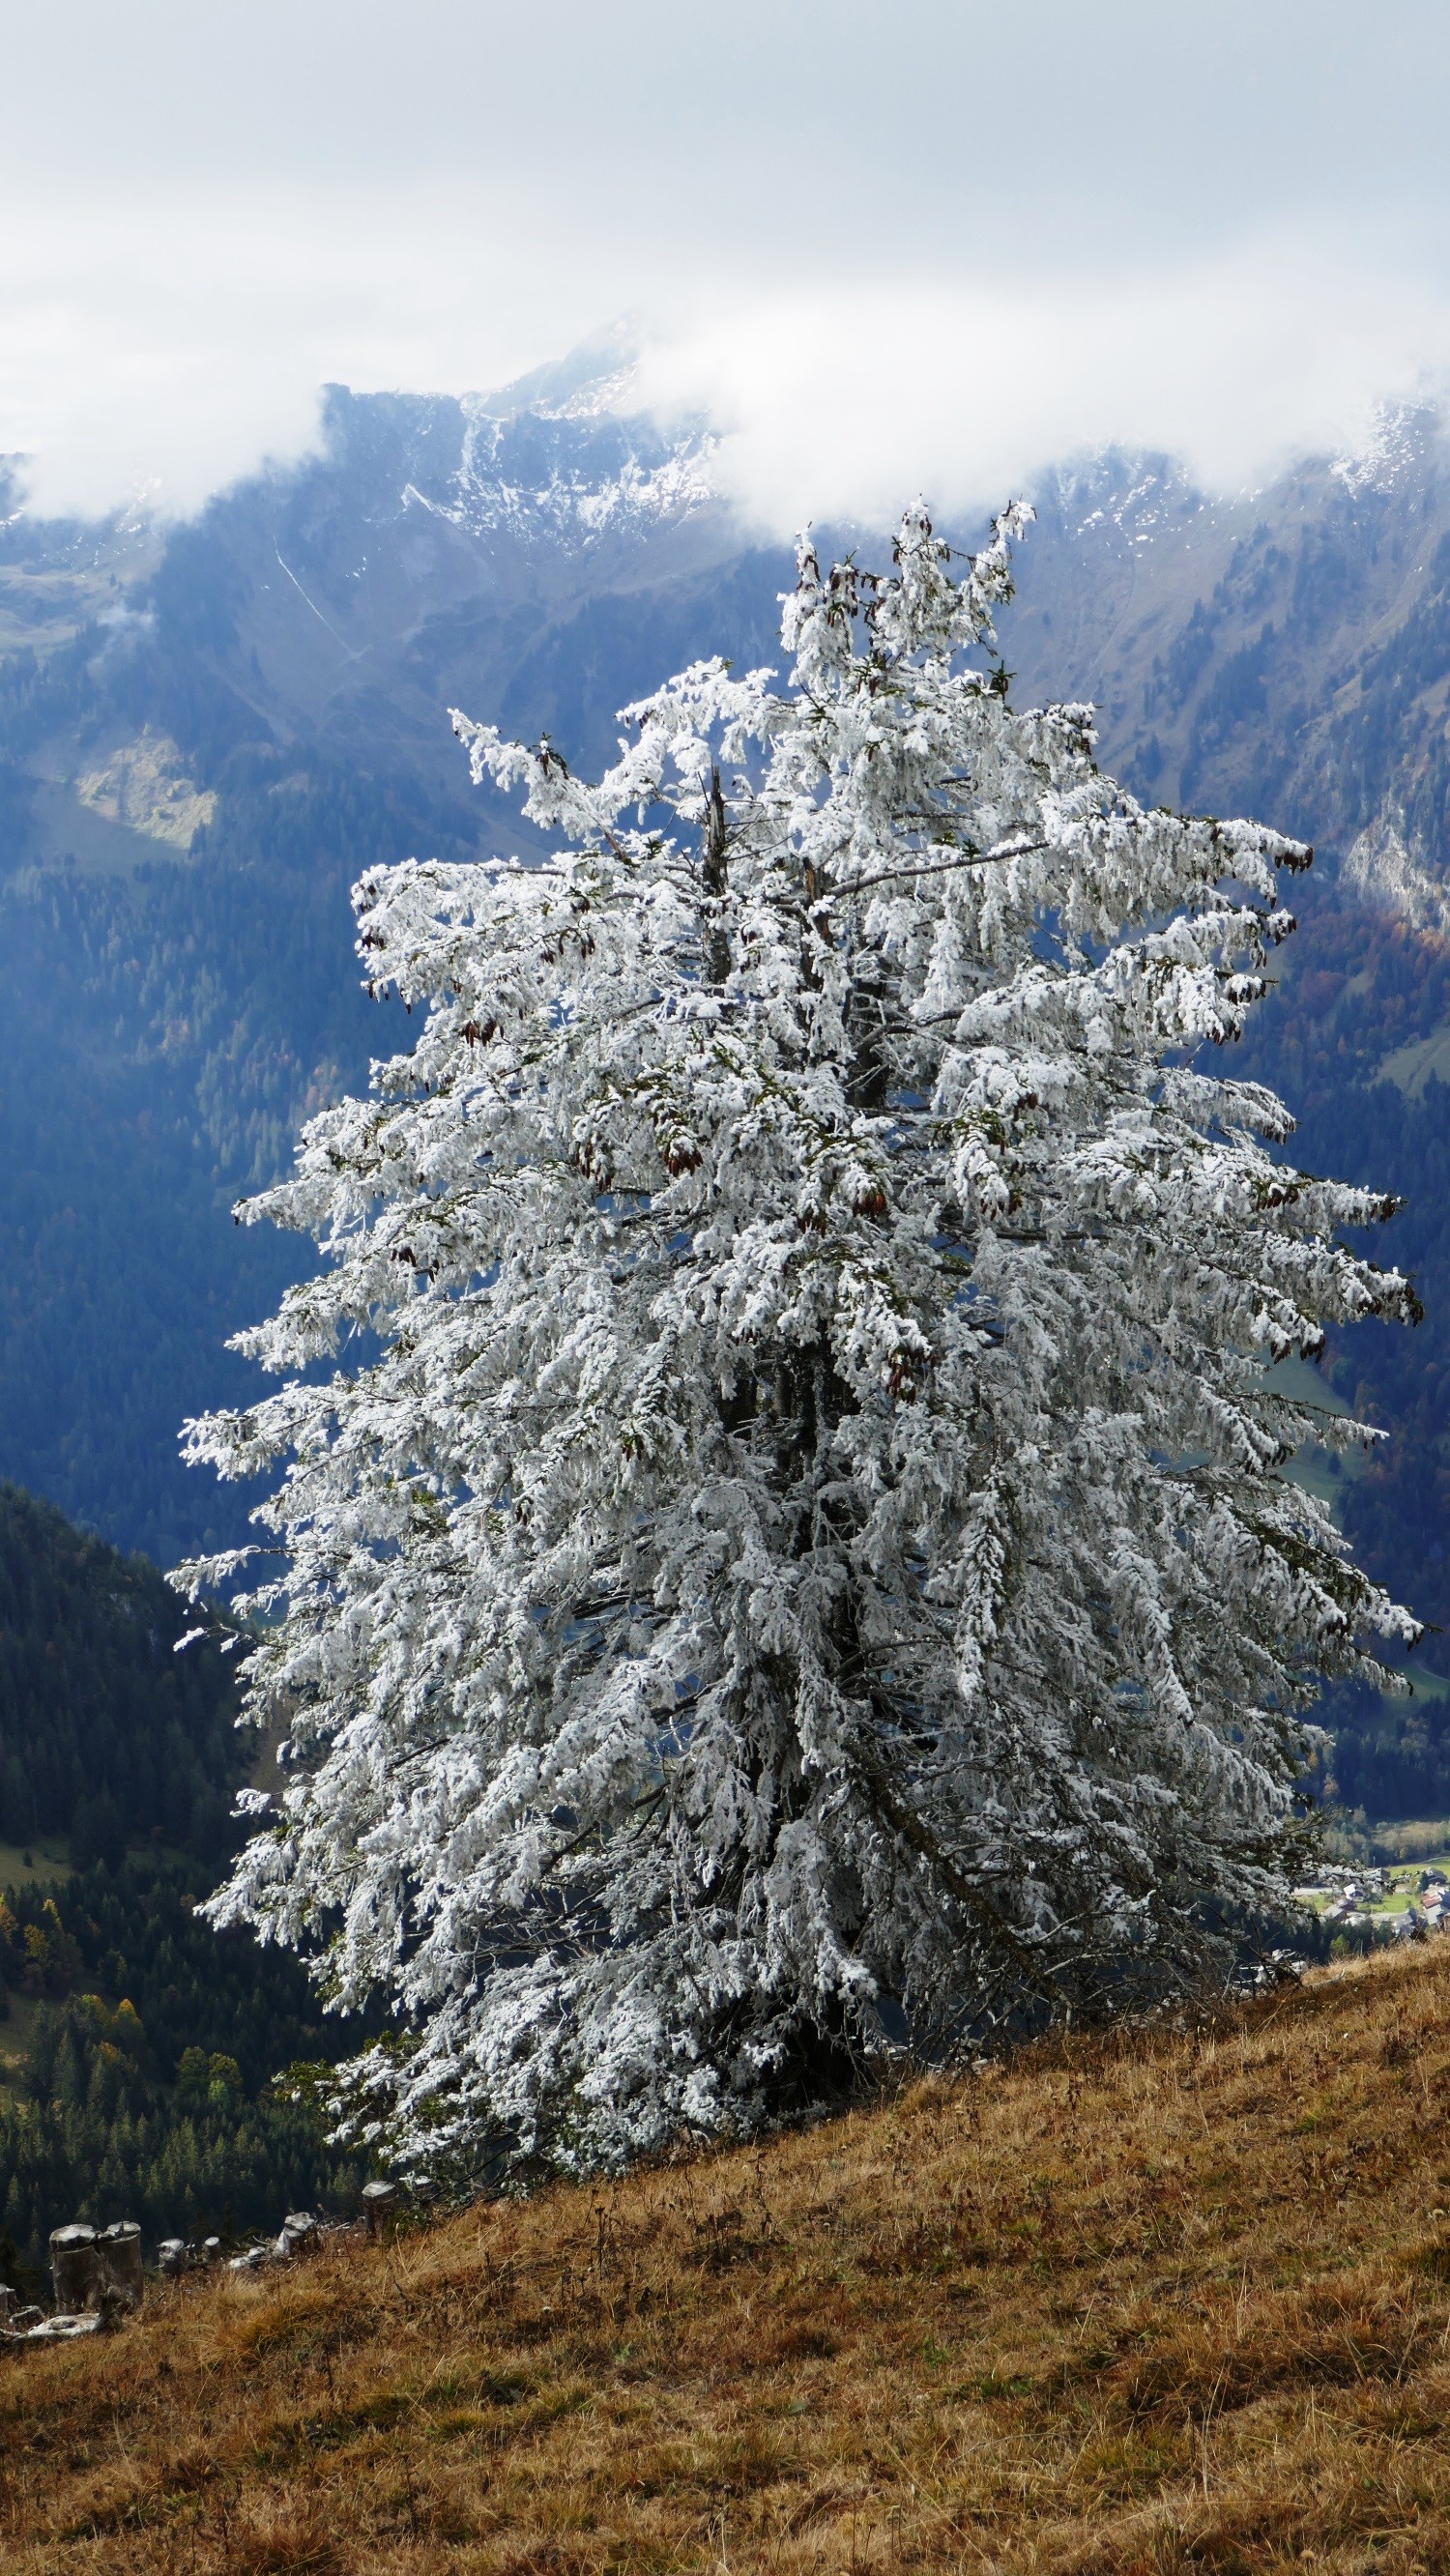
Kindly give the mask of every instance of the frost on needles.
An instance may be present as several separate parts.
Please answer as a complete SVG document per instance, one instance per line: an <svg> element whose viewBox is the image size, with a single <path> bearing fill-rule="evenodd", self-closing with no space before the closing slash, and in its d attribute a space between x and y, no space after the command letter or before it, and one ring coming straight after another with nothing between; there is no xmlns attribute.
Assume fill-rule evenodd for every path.
<svg viewBox="0 0 1450 2576"><path fill-rule="evenodd" d="M515 788L558 847L548 865L410 863L366 876L355 897L369 985L423 1010L417 1043L304 1131L294 1176L242 1211L314 1235L325 1265L237 1345L286 1381L263 1403L188 1425L189 1454L236 1478L288 1465L260 1514L279 1568L239 1600L265 1615L247 1670L251 1717L286 1726L288 1786L210 1911L308 1951L340 2009L385 1994L399 2034L346 2069L348 2118L421 2165L494 2146L580 2168L654 2148L681 2130L743 2133L893 2041L939 2050L1002 2020L1125 1994L1193 1965L1214 1929L1279 1903L1296 1848L1305 1715L1325 1674L1381 1678L1372 1640L1413 1638L1415 1624L1355 1568L1325 1507L1282 1474L1299 1443L1375 1436L1303 1407L1265 1364L1320 1349L1326 1323L1413 1312L1410 1290L1335 1241L1393 1205L1274 1160L1291 1118L1218 1056L1263 990L1266 952L1291 929L1275 876L1310 853L1269 829L1146 810L1096 769L1088 708L1017 712L988 656L1024 512L1007 512L960 582L921 508L905 515L887 578L801 556L782 624L791 684L700 662L625 713L618 762L597 785L459 715L475 778ZM193 1594L239 1576L235 1555L182 1570Z"/></svg>

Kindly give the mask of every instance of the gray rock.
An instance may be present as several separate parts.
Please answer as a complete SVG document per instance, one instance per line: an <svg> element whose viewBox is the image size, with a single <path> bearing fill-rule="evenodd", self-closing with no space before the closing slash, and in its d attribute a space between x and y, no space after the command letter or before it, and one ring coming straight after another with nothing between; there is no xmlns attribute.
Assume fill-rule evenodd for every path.
<svg viewBox="0 0 1450 2576"><path fill-rule="evenodd" d="M86 2223L72 2223L53 2230L49 2240L53 2288L57 2310L71 2314L97 2303L102 2280L97 2251L97 2231Z"/></svg>
<svg viewBox="0 0 1450 2576"><path fill-rule="evenodd" d="M362 2210L370 2235L376 2235L381 2232L388 2218L396 2214L400 2199L399 2185L395 2182L381 2179L370 2181L363 2186L361 2196Z"/></svg>
<svg viewBox="0 0 1450 2576"><path fill-rule="evenodd" d="M124 2219L102 2230L96 2244L100 2290L124 2308L139 2309L145 2296L140 2225Z"/></svg>

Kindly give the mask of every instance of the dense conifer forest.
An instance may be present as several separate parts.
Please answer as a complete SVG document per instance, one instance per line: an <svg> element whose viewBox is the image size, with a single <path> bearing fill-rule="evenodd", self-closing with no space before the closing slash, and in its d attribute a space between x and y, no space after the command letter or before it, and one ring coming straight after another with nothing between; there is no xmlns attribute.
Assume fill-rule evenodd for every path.
<svg viewBox="0 0 1450 2576"><path fill-rule="evenodd" d="M47 1835L70 1835L76 1864L118 1864L127 1843L145 1836L211 1861L227 1848L230 1788L248 1751L234 1733L235 1699L229 1666L210 1637L175 1652L187 1624L181 1606L155 1567L71 1526L57 1509L8 1486L0 1488L0 1842L16 1844Z"/></svg>
<svg viewBox="0 0 1450 2576"><path fill-rule="evenodd" d="M1340 1802L1373 1818L1450 1814L1450 1695L1443 1688L1450 1614L1450 1409L1450 1089L1434 1070L1410 1088L1373 1075L1389 1054L1431 1039L1450 1016L1450 946L1312 883L1299 898L1300 930L1284 951L1284 977L1242 1050L1243 1070L1273 1083L1295 1108L1300 1122L1291 1150L1303 1166L1400 1192L1404 1205L1389 1227L1360 1240L1359 1249L1411 1272L1423 1300L1423 1319L1412 1333L1368 1323L1331 1336L1324 1369L1334 1399L1391 1434L1357 1473L1336 1479L1338 1512L1362 1562L1409 1600L1429 1630L1408 1667L1415 1695L1390 1699L1341 1685L1324 1711L1336 1737L1329 1775Z"/></svg>
<svg viewBox="0 0 1450 2576"><path fill-rule="evenodd" d="M347 2192L357 2177L323 2146L310 2112L270 2091L277 2070L325 2055L335 2040L295 1959L199 1922L193 1906L213 1885L231 1841L230 1794L256 1755L255 1741L236 1735L232 1671L215 1642L201 1639L176 1653L187 1615L154 1567L77 1530L53 1508L8 1487L0 1491L0 1835L21 1862L0 1913L0 2278L38 2266L49 2229L70 2216L139 2218L148 2235L275 2226L286 2208ZM26 1843L68 1835L74 1871L47 1878Z"/></svg>

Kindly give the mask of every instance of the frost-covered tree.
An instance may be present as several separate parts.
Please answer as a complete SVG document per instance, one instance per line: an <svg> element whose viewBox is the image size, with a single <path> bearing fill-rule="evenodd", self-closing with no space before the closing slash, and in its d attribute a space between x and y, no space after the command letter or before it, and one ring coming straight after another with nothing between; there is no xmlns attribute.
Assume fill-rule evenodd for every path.
<svg viewBox="0 0 1450 2576"><path fill-rule="evenodd" d="M1287 930L1275 876L1310 854L1271 830L1146 810L1094 767L1090 709L1016 712L988 655L1021 514L1008 513L959 582L921 509L904 518L888 578L801 558L783 622L791 685L698 663L624 716L619 760L598 785L459 716L475 778L525 790L525 812L559 842L549 864L405 865L365 877L355 897L370 986L423 1010L417 1043L305 1130L294 1176L242 1211L313 1234L326 1264L238 1345L288 1382L254 1408L189 1425L190 1454L238 1477L290 1463L259 1519L279 1544L276 1574L242 1596L264 1617L247 1672L252 1717L286 1724L289 1781L211 1911L308 1950L339 2007L386 1995L401 2035L354 2061L352 2099L415 2159L494 2139L574 2165L652 2147L680 2128L743 2131L894 2038L936 2047L1009 2016L1136 1990L1284 1894L1309 1709L1323 1674L1378 1675L1372 1643L1414 1627L1353 1565L1327 1510L1283 1473L1302 1440L1368 1438L1286 1393L1267 1364L1319 1350L1326 1322L1406 1313L1410 1291L1335 1241L1392 1203L1300 1174L1268 1151L1292 1126L1274 1097L1219 1070ZM238 1575L233 1556L186 1570L195 1591Z"/></svg>

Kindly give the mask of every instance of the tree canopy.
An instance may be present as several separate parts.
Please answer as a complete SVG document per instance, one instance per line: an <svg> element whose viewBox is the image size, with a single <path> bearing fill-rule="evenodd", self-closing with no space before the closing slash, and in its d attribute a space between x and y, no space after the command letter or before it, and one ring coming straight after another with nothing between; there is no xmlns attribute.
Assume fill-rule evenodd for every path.
<svg viewBox="0 0 1450 2576"><path fill-rule="evenodd" d="M423 1011L417 1042L305 1129L294 1175L244 1209L315 1236L325 1264L239 1345L285 1380L265 1402L189 1426L190 1454L237 1478L288 1466L260 1518L281 1558L258 1582L234 1552L184 1570L193 1591L240 1578L269 1622L246 1670L258 1722L286 1713L291 1779L211 1911L308 1950L338 2006L386 1993L399 2033L353 2061L348 2115L422 2162L490 2140L570 2165L620 2159L682 2129L742 2133L887 2045L946 2048L1005 2019L1142 1991L1283 1898L1298 1841L1305 1716L1326 1673L1381 1680L1374 1644L1414 1626L1354 1565L1328 1511L1283 1474L1301 1441L1373 1438L1287 1392L1271 1364L1318 1353L1327 1323L1412 1312L1409 1288L1337 1241L1393 1204L1294 1170L1282 1104L1214 1063L1264 990L1267 953L1292 927L1277 881L1310 853L1263 826L1147 810L1095 768L1089 708L1015 709L991 646L1019 512L959 574L918 507L883 578L802 552L782 628L791 681L699 662L625 714L618 761L597 784L460 716L476 779L515 789L559 850L548 865L411 863L364 876L355 897L369 985Z"/></svg>

